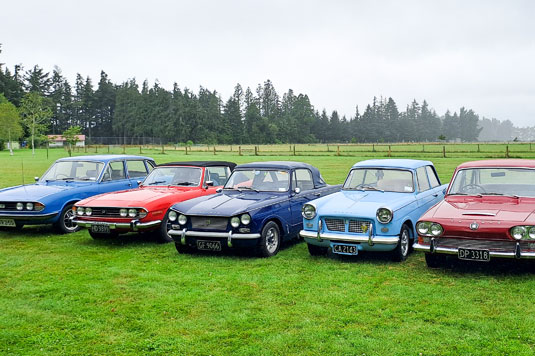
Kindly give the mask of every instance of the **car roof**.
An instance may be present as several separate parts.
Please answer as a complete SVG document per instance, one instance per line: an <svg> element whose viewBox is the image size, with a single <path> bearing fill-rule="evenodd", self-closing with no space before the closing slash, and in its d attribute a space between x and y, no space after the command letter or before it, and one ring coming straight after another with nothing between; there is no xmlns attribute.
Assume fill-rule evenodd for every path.
<svg viewBox="0 0 535 356"><path fill-rule="evenodd" d="M316 170L316 168L309 164L301 162L289 161L267 161L263 162L254 162L242 164L239 165L235 168L265 168L284 169L307 168L307 169Z"/></svg>
<svg viewBox="0 0 535 356"><path fill-rule="evenodd" d="M535 160L525 159L496 159L494 160L483 160L466 162L459 165L457 169L467 168L484 167L514 167L535 168Z"/></svg>
<svg viewBox="0 0 535 356"><path fill-rule="evenodd" d="M182 166L203 167L226 166L233 170L236 165L236 163L225 161L186 161L182 162L170 162L157 165L157 167L174 166Z"/></svg>
<svg viewBox="0 0 535 356"><path fill-rule="evenodd" d="M87 155L83 156L67 157L56 160L59 161L91 161L106 162L115 160L126 159L142 159L147 160L154 161L152 158L143 156L131 155L117 155L111 154L109 155Z"/></svg>
<svg viewBox="0 0 535 356"><path fill-rule="evenodd" d="M362 167L374 167L395 168L416 169L423 166L429 165L433 166L433 163L430 161L419 160L409 159L372 159L358 162L352 166L353 168Z"/></svg>

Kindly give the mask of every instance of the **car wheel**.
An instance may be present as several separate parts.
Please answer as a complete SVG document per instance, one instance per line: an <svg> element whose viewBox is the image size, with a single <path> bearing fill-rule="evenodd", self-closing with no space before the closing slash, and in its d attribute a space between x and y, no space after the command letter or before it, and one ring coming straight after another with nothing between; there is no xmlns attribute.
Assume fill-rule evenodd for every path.
<svg viewBox="0 0 535 356"><path fill-rule="evenodd" d="M92 238L96 240L100 240L114 238L118 236L118 233L114 232L106 233L99 233L88 230L89 234Z"/></svg>
<svg viewBox="0 0 535 356"><path fill-rule="evenodd" d="M262 230L260 241L258 248L258 252L261 257L270 257L275 255L278 253L281 243L281 239L280 230L277 224L273 221L269 221Z"/></svg>
<svg viewBox="0 0 535 356"><path fill-rule="evenodd" d="M175 246L177 251L179 254L183 254L189 252L190 252L190 247L187 245L183 245L179 242L175 242Z"/></svg>
<svg viewBox="0 0 535 356"><path fill-rule="evenodd" d="M403 225L399 236L399 240L398 244L393 252L393 260L399 262L406 260L409 253L410 247L410 231L407 225Z"/></svg>
<svg viewBox="0 0 535 356"><path fill-rule="evenodd" d="M63 208L60 214L59 220L55 224L56 229L61 233L71 233L76 232L81 229L77 224L72 221L73 216L74 218L74 213L72 209L73 204L69 204Z"/></svg>
<svg viewBox="0 0 535 356"><path fill-rule="evenodd" d="M328 247L319 246L307 243L308 250L310 255L313 256L322 256L326 255L328 251Z"/></svg>
<svg viewBox="0 0 535 356"><path fill-rule="evenodd" d="M167 230L168 220L168 212L167 212L164 217L161 223L160 227L155 233L157 240L160 243L167 243L172 242L174 241L171 235L168 234L168 228Z"/></svg>
<svg viewBox="0 0 535 356"><path fill-rule="evenodd" d="M445 256L438 254L425 253L425 259L426 263L429 268L439 268L443 266L445 264L446 258Z"/></svg>

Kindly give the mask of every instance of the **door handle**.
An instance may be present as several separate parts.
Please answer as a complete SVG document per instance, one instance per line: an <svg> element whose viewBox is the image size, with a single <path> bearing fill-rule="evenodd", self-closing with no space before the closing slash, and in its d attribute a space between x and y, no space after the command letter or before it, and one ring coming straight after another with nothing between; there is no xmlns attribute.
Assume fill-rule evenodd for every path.
<svg viewBox="0 0 535 356"><path fill-rule="evenodd" d="M321 196L321 193L317 192L313 194L315 195L313 196L317 196L317 197Z"/></svg>
<svg viewBox="0 0 535 356"><path fill-rule="evenodd" d="M438 193L436 193L432 195L435 197L438 197Z"/></svg>

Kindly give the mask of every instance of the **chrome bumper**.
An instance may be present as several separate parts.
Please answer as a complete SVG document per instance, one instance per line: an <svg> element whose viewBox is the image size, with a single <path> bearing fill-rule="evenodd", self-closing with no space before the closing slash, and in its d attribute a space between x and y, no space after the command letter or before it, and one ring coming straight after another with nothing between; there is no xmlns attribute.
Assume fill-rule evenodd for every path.
<svg viewBox="0 0 535 356"><path fill-rule="evenodd" d="M375 244L384 245L397 245L399 241L399 237L397 236L388 237L376 236L370 233L368 236L344 234L326 233L319 233L305 230L301 230L299 234L304 238L308 238L320 240L336 241L340 241L360 243L368 243L371 247Z"/></svg>
<svg viewBox="0 0 535 356"><path fill-rule="evenodd" d="M136 231L149 229L161 224L161 220L157 220L144 223L140 223L139 220L133 220L128 223L119 222L115 223L108 222L86 221L79 220L73 219L74 223L81 227L91 228L92 225L100 225L100 226L104 225L109 226L110 230L117 229L128 230L136 232Z"/></svg>
<svg viewBox="0 0 535 356"><path fill-rule="evenodd" d="M257 239L261 237L261 234L257 233L249 234L236 233L235 235L232 231L226 232L216 232L194 231L189 231L185 228L182 230L169 230L168 234L172 236L179 236L180 238L174 241L179 242L183 245L187 244L186 243L186 237L194 237L217 238L227 238L227 243L228 247L232 247L232 239Z"/></svg>
<svg viewBox="0 0 535 356"><path fill-rule="evenodd" d="M492 257L507 258L529 258L527 259L535 258L535 252L522 252L518 243L514 251L510 252L506 251L489 251L489 255ZM458 248L440 247L433 247L433 249L431 245L423 245L416 242L413 246L414 250L430 253L449 254L454 255L458 255Z"/></svg>
<svg viewBox="0 0 535 356"><path fill-rule="evenodd" d="M36 213L30 214L32 213L11 214L13 213L0 213L0 219L11 219L15 220L32 221L44 221L49 220L55 217L60 213L57 212L55 213L50 213L37 215Z"/></svg>

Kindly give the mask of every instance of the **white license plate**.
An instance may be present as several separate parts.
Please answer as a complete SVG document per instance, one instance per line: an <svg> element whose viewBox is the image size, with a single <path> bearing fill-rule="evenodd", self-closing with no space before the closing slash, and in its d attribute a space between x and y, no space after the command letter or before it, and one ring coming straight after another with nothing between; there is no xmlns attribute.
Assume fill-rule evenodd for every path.
<svg viewBox="0 0 535 356"><path fill-rule="evenodd" d="M0 219L0 227L16 227L16 224L14 219Z"/></svg>

